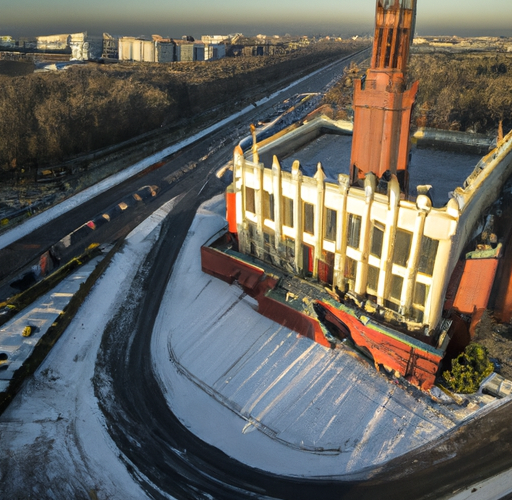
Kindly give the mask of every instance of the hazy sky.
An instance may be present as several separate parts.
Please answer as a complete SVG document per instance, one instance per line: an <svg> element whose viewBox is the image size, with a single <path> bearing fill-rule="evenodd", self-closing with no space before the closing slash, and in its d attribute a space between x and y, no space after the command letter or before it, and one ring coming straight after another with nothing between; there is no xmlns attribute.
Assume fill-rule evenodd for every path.
<svg viewBox="0 0 512 500"><path fill-rule="evenodd" d="M270 34L283 34L287 32L294 34L352 34L372 31L376 0L258 0L254 1L238 0L186 0L174 2L167 0L13 0L3 2L0 12L0 35L26 36L87 31L91 34L100 34L105 31L112 34L123 35L159 34L180 37L184 34L200 35L239 32L250 35L261 33ZM512 36L512 0L418 0L417 32L421 34L498 35Z"/></svg>

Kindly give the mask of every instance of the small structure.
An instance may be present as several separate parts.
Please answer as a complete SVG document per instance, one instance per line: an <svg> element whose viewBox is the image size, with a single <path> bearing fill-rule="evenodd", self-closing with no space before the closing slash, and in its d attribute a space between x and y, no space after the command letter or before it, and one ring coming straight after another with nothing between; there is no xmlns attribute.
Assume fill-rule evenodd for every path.
<svg viewBox="0 0 512 500"><path fill-rule="evenodd" d="M57 51L65 50L69 48L70 34L58 34L54 35L40 36L36 37L36 48L43 51L50 50L59 50Z"/></svg>
<svg viewBox="0 0 512 500"><path fill-rule="evenodd" d="M115 37L107 33L103 33L103 39L102 58L107 59L119 59L119 37Z"/></svg>
<svg viewBox="0 0 512 500"><path fill-rule="evenodd" d="M207 44L221 44L225 43L229 41L231 37L230 35L203 35L201 38L201 42Z"/></svg>
<svg viewBox="0 0 512 500"><path fill-rule="evenodd" d="M15 39L11 36L0 36L0 47L3 48L14 48L16 44Z"/></svg>
<svg viewBox="0 0 512 500"><path fill-rule="evenodd" d="M226 46L222 43L205 43L204 46L204 61L217 60L226 57Z"/></svg>
<svg viewBox="0 0 512 500"><path fill-rule="evenodd" d="M177 43L176 52L177 56L176 60L180 62L184 62L205 61L205 44L201 42L178 41Z"/></svg>
<svg viewBox="0 0 512 500"><path fill-rule="evenodd" d="M67 53L71 52L71 60L79 61L96 60L101 58L103 50L103 37L99 36L89 36L86 31L70 34L62 34L36 37L36 50L46 52L63 52ZM20 47L28 48L27 44L20 39Z"/></svg>

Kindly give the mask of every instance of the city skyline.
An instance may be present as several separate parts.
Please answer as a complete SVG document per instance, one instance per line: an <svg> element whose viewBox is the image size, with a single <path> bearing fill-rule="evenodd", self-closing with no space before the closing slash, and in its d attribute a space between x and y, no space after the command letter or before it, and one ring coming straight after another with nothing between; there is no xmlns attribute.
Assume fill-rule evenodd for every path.
<svg viewBox="0 0 512 500"><path fill-rule="evenodd" d="M277 5L269 0L261 0L257 3L225 1L220 4L198 0L174 4L161 0L152 0L142 3L131 0L113 0L107 4L98 0L91 0L86 4L61 0L46 0L43 10L38 0L19 0L3 7L0 22L0 35L29 36L85 31L95 35L104 32L127 35L137 35L158 33L165 36L181 37L182 35L219 34L239 32L250 35L261 33L271 34L341 34L347 35L373 32L373 23L375 0L360 0L356 5L348 0L326 0L320 3L302 1L282 0ZM483 10L481 0L471 0L446 2L442 0L418 0L417 33L421 35L500 36L512 36L512 3L508 0L488 0Z"/></svg>

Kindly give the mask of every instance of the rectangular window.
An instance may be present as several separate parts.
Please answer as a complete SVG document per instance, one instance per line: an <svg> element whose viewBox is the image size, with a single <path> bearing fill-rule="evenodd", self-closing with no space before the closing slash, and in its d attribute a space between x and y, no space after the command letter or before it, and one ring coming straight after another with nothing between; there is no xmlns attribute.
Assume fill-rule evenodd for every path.
<svg viewBox="0 0 512 500"><path fill-rule="evenodd" d="M380 269L376 267L369 265L368 269L367 288L373 292L377 293Z"/></svg>
<svg viewBox="0 0 512 500"><path fill-rule="evenodd" d="M302 244L303 256L303 271L305 277L311 277L313 273L314 263L314 248L308 245Z"/></svg>
<svg viewBox="0 0 512 500"><path fill-rule="evenodd" d="M424 315L424 311L419 309L416 307L412 307L411 315L413 320L414 321L418 323L423 323Z"/></svg>
<svg viewBox="0 0 512 500"><path fill-rule="evenodd" d="M288 227L293 228L294 226L293 214L294 208L293 199L285 196L284 195L282 199L283 207L283 224Z"/></svg>
<svg viewBox="0 0 512 500"><path fill-rule="evenodd" d="M285 237L284 241L286 258L291 261L294 261L295 257L295 242L296 241L291 238Z"/></svg>
<svg viewBox="0 0 512 500"><path fill-rule="evenodd" d="M400 301L403 284L403 279L401 276L393 275L392 276L390 294L391 298L395 300L396 301Z"/></svg>
<svg viewBox="0 0 512 500"><path fill-rule="evenodd" d="M426 302L429 288L428 286L422 283L416 282L414 291L414 295L413 302L414 304L419 306L424 307Z"/></svg>
<svg viewBox="0 0 512 500"><path fill-rule="evenodd" d="M272 220L273 222L274 218L274 195L266 191L262 191L263 195L263 215L264 219Z"/></svg>
<svg viewBox="0 0 512 500"><path fill-rule="evenodd" d="M410 252L412 239L412 233L401 229L397 229L394 248L393 253L393 263L407 268Z"/></svg>
<svg viewBox="0 0 512 500"><path fill-rule="evenodd" d="M255 190L252 188L245 186L245 191L246 211L253 213L255 213Z"/></svg>
<svg viewBox="0 0 512 500"><path fill-rule="evenodd" d="M382 250L384 231L384 226L381 224L375 221L373 227L371 245L370 254L380 259L382 254Z"/></svg>
<svg viewBox="0 0 512 500"><path fill-rule="evenodd" d="M349 246L355 249L359 248L360 241L361 225L361 216L356 215L352 214L349 214L348 225L348 246Z"/></svg>
<svg viewBox="0 0 512 500"><path fill-rule="evenodd" d="M337 211L327 208L326 207L325 218L325 234L324 239L331 241L336 241Z"/></svg>
<svg viewBox="0 0 512 500"><path fill-rule="evenodd" d="M314 205L310 204L311 203L304 202L303 206L304 218L304 232L309 234L314 235Z"/></svg>
<svg viewBox="0 0 512 500"><path fill-rule="evenodd" d="M430 286L422 283L416 282L414 291L412 312L412 319L419 323L423 323L424 317L425 306L428 299L428 295L430 290Z"/></svg>
<svg viewBox="0 0 512 500"><path fill-rule="evenodd" d="M255 242L257 230L256 232L256 225L252 223L248 223L248 233L250 244L250 254L256 256L257 252L256 251L256 242Z"/></svg>
<svg viewBox="0 0 512 500"><path fill-rule="evenodd" d="M248 231L249 239L255 239L256 237L257 232L256 229L256 225L253 223L249 223L248 226Z"/></svg>
<svg viewBox="0 0 512 500"><path fill-rule="evenodd" d="M274 240L274 235L266 231L265 230L263 234L264 244L264 253L263 257L265 261L270 263L272 262L271 257L271 248L273 244Z"/></svg>
<svg viewBox="0 0 512 500"><path fill-rule="evenodd" d="M419 260L418 271L427 275L432 276L436 257L438 248L439 241L423 236L421 243L421 247Z"/></svg>

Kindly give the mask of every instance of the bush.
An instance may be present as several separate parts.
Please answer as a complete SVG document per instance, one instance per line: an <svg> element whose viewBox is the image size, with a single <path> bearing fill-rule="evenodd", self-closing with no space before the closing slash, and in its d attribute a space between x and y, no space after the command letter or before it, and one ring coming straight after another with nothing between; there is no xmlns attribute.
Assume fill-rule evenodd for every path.
<svg viewBox="0 0 512 500"><path fill-rule="evenodd" d="M449 388L455 392L467 394L476 392L482 380L491 374L494 368L492 362L489 361L487 349L479 344L474 343L467 346L464 352L456 358L452 360L452 370L443 372L443 377Z"/></svg>

